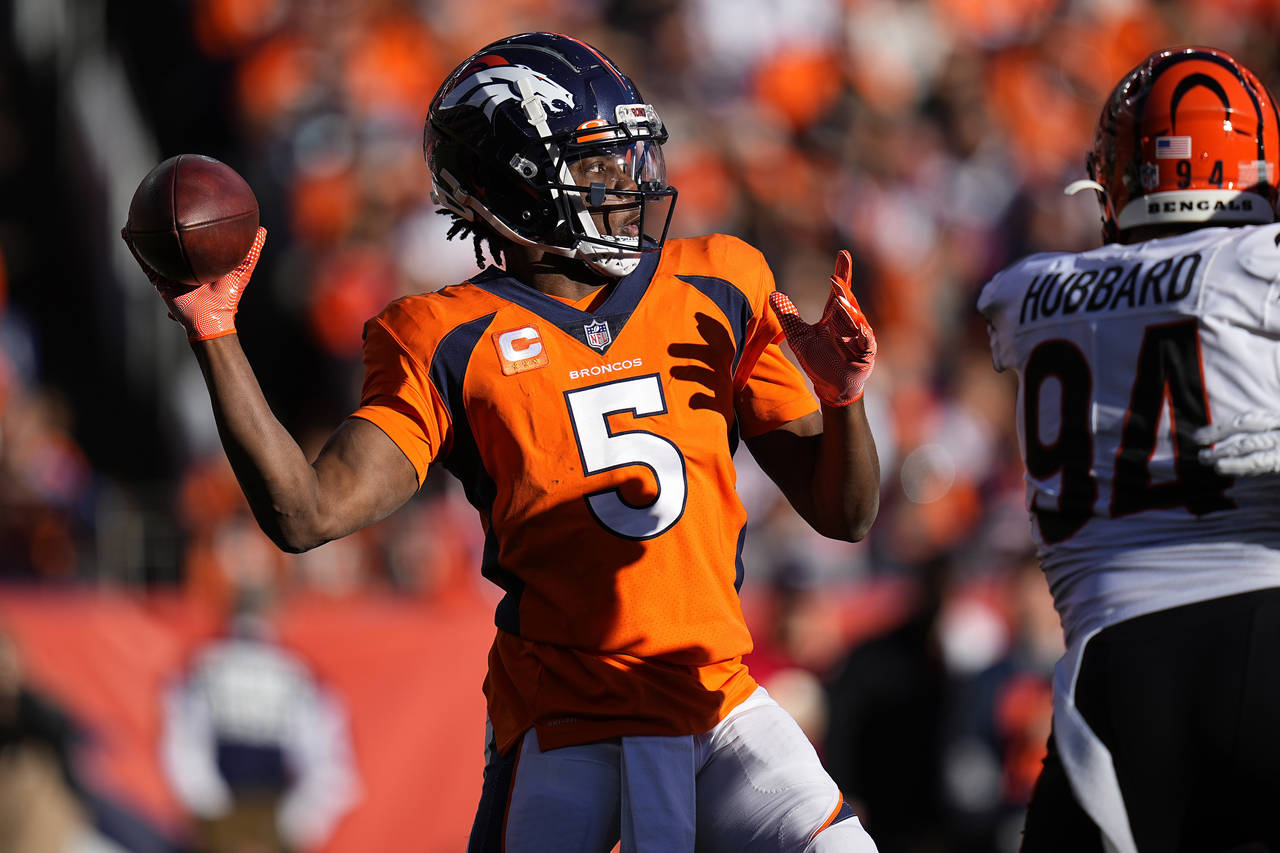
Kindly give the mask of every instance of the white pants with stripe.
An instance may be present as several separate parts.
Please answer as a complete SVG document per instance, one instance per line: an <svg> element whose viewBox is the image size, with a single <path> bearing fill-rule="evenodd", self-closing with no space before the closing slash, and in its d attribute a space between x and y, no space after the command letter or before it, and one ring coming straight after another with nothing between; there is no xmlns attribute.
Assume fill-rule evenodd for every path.
<svg viewBox="0 0 1280 853"><path fill-rule="evenodd" d="M635 736L541 752L532 730L506 759L490 753L483 798L469 848L470 853L608 853L620 839L623 853L875 853L876 848L818 759L815 751L795 721L761 688L707 734L679 737Z"/></svg>

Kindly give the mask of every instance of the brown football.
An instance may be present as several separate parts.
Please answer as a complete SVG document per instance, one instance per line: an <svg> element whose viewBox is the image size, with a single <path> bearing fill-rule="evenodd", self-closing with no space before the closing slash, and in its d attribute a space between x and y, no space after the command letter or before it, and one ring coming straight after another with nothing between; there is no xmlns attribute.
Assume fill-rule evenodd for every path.
<svg viewBox="0 0 1280 853"><path fill-rule="evenodd" d="M249 185L234 169L211 157L195 154L181 154L163 161L144 177L135 192L130 205L127 226L135 250L154 269L166 278L187 284L206 284L230 272L248 255L259 224L259 209L256 197Z"/></svg>

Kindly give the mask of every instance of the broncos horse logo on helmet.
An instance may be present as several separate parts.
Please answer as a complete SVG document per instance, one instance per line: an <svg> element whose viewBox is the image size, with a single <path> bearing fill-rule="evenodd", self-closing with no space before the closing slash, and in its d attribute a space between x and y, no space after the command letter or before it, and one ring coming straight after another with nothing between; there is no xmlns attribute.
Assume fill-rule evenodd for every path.
<svg viewBox="0 0 1280 853"><path fill-rule="evenodd" d="M487 118L492 119L493 113L500 104L519 98L518 81L523 77L529 77L533 95L543 102L546 109L556 112L574 109L574 99L571 92L554 81L539 75L527 66L481 64L465 72L466 85L456 86L449 90L440 100L439 109L446 110L463 104L481 109Z"/></svg>
<svg viewBox="0 0 1280 853"><path fill-rule="evenodd" d="M1086 164L1091 180L1076 181L1066 189L1069 194L1088 188L1099 191L1103 214L1103 240L1113 243L1127 229L1148 225L1272 222L1276 217L1277 187L1280 177L1280 117L1272 94L1253 73L1223 51L1205 47L1188 47L1156 51L1120 80L1103 108Z"/></svg>
<svg viewBox="0 0 1280 853"><path fill-rule="evenodd" d="M599 273L620 278L635 269L642 253L661 250L669 226L677 191L667 183L661 145L669 137L655 109L644 101L631 80L598 50L571 37L547 33L527 33L495 41L461 63L443 83L430 106L424 130L424 152L433 181L433 199L473 232L583 261ZM591 216L607 207L611 210L635 209L635 224L621 234L607 233ZM588 158L608 158L613 177L581 184L570 167ZM649 212L665 204L665 215Z"/></svg>

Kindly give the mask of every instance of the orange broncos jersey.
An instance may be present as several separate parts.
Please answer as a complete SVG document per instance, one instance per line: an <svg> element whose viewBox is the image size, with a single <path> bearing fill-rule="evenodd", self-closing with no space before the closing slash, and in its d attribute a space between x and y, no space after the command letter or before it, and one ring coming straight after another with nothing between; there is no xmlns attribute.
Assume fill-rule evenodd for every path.
<svg viewBox="0 0 1280 853"><path fill-rule="evenodd" d="M485 691L498 748L504 753L532 725L544 749L624 735L681 735L707 731L756 687L740 658L752 648L738 598L746 514L736 494L732 455L739 435L756 436L818 409L803 377L774 343L781 329L766 302L775 282L760 253L734 237L716 236L668 241L662 253L648 255L593 311L585 312L519 283L494 267L459 285L399 299L365 326L366 376L359 416L377 425L396 442L423 478L431 462L441 463L461 481L487 532L483 574L506 592L497 609Z"/></svg>

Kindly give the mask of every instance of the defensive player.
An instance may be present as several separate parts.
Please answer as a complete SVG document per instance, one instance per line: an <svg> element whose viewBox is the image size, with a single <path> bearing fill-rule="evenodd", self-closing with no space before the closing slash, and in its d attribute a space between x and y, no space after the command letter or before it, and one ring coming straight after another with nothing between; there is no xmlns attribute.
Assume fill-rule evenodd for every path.
<svg viewBox="0 0 1280 853"><path fill-rule="evenodd" d="M1023 851L1204 851L1280 848L1280 529L1275 516L1280 479L1227 477L1199 458L1196 431L1229 424L1280 399L1280 225L1275 224L1280 154L1280 120L1274 98L1257 77L1221 50L1187 47L1155 52L1122 79L1103 108L1087 163L1090 178L1067 189L1092 188L1102 201L1105 246L1082 253L1035 254L997 275L982 291L978 306L989 322L994 366L1018 371L1017 422L1026 469L1027 499L1044 569L1069 646L1055 676L1054 729L1047 758L1028 810Z"/></svg>
<svg viewBox="0 0 1280 853"><path fill-rule="evenodd" d="M728 236L665 240L675 189L667 185L661 147L668 131L628 78L598 50L570 37L533 32L504 39L481 50L452 72L430 105L423 142L437 201L500 262L462 284L398 300L365 326L363 402L310 464L270 412L234 334L234 310L257 256L222 281L191 291L157 279L173 316L185 325L205 376L225 448L262 529L285 551L309 549L384 517L414 495L433 463L460 479L488 535L482 573L503 589L485 684L490 732L482 798L472 832L470 851L607 851L620 839L623 851L871 851L875 848L798 727L753 680L741 658L752 646L738 602L745 513L736 496L732 455L740 437L804 519L825 535L855 541L867 532L878 509L878 461L861 399L876 353L874 334L849 290L850 258L841 253L824 315L813 327L798 318L758 251ZM784 331L821 399L821 406L778 346Z"/></svg>

